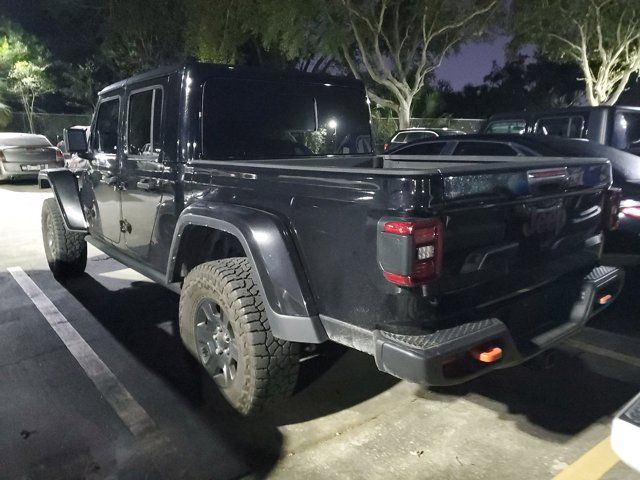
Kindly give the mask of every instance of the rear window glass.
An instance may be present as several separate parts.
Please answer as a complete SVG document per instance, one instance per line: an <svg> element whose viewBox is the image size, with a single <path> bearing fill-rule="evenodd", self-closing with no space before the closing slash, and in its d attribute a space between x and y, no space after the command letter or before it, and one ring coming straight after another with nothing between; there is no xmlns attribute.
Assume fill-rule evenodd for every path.
<svg viewBox="0 0 640 480"><path fill-rule="evenodd" d="M503 134L521 134L525 133L526 125L526 121L521 119L515 120L507 120L493 121L489 123L485 130L486 133Z"/></svg>
<svg viewBox="0 0 640 480"><path fill-rule="evenodd" d="M393 142L400 143L404 143L406 140L407 133L399 133L390 141Z"/></svg>
<svg viewBox="0 0 640 480"><path fill-rule="evenodd" d="M20 147L25 146L51 146L51 144L47 138L43 136L39 135L15 135L11 134L5 135L0 134L0 145L7 146L16 146Z"/></svg>
<svg viewBox="0 0 640 480"><path fill-rule="evenodd" d="M251 159L343 154L363 154L372 153L372 143L370 137L369 110L364 92L354 88L325 85L299 84L240 79L209 79L204 86L202 112L202 145L204 157L214 159Z"/></svg>
<svg viewBox="0 0 640 480"><path fill-rule="evenodd" d="M536 124L535 133L552 136L558 136L570 138L582 138L584 127L584 118L581 116L572 116L568 117L554 117L540 118Z"/></svg>
<svg viewBox="0 0 640 480"><path fill-rule="evenodd" d="M453 153L455 155L465 155L478 156L482 155L497 156L516 156L517 152L508 145L494 142L459 142Z"/></svg>
<svg viewBox="0 0 640 480"><path fill-rule="evenodd" d="M446 143L444 142L432 142L430 143L426 143L408 146L404 148L401 148L395 153L403 155L439 155L442 151Z"/></svg>
<svg viewBox="0 0 640 480"><path fill-rule="evenodd" d="M612 143L612 146L629 152L637 155L640 154L640 113L626 112L620 112L615 115Z"/></svg>

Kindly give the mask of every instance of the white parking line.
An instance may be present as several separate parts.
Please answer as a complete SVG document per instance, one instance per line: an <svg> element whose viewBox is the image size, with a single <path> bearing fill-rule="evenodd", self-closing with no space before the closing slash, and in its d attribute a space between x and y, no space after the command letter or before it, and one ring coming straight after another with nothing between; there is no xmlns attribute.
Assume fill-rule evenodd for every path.
<svg viewBox="0 0 640 480"><path fill-rule="evenodd" d="M27 274L19 267L10 267L8 271L37 308L104 397L133 435L140 438L156 432L156 425L144 409L133 397L96 353Z"/></svg>
<svg viewBox="0 0 640 480"><path fill-rule="evenodd" d="M568 345L586 352L618 361L635 367L640 368L640 358L628 355L611 350L578 340L570 339L565 342Z"/></svg>

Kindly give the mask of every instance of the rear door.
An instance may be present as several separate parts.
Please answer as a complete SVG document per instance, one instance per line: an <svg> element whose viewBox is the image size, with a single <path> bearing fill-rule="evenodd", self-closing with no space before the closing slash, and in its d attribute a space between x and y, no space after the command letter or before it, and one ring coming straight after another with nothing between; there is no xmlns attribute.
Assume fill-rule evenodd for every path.
<svg viewBox="0 0 640 480"><path fill-rule="evenodd" d="M143 260L148 260L151 243L158 209L162 202L163 194L169 185L170 168L163 163L162 130L165 95L164 80L154 80L145 86L138 86L127 94L125 146L122 176L126 186L122 193L122 219L126 245L129 252Z"/></svg>

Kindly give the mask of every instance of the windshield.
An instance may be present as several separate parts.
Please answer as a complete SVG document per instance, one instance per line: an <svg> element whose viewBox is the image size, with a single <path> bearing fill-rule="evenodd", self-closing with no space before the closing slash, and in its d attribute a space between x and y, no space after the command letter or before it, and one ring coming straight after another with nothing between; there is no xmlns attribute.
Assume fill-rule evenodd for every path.
<svg viewBox="0 0 640 480"><path fill-rule="evenodd" d="M205 83L203 95L202 118L202 141L204 157L214 159L238 159L317 156L336 154L372 154L368 106L364 94L360 89L327 85L306 85L238 79L212 79Z"/></svg>

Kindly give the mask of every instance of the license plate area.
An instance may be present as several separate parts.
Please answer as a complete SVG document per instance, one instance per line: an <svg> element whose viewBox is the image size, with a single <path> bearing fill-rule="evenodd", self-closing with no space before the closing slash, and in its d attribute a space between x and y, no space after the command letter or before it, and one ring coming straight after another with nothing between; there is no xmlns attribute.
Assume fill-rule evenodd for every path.
<svg viewBox="0 0 640 480"><path fill-rule="evenodd" d="M44 165L22 165L21 168L22 171L39 171L47 167Z"/></svg>

